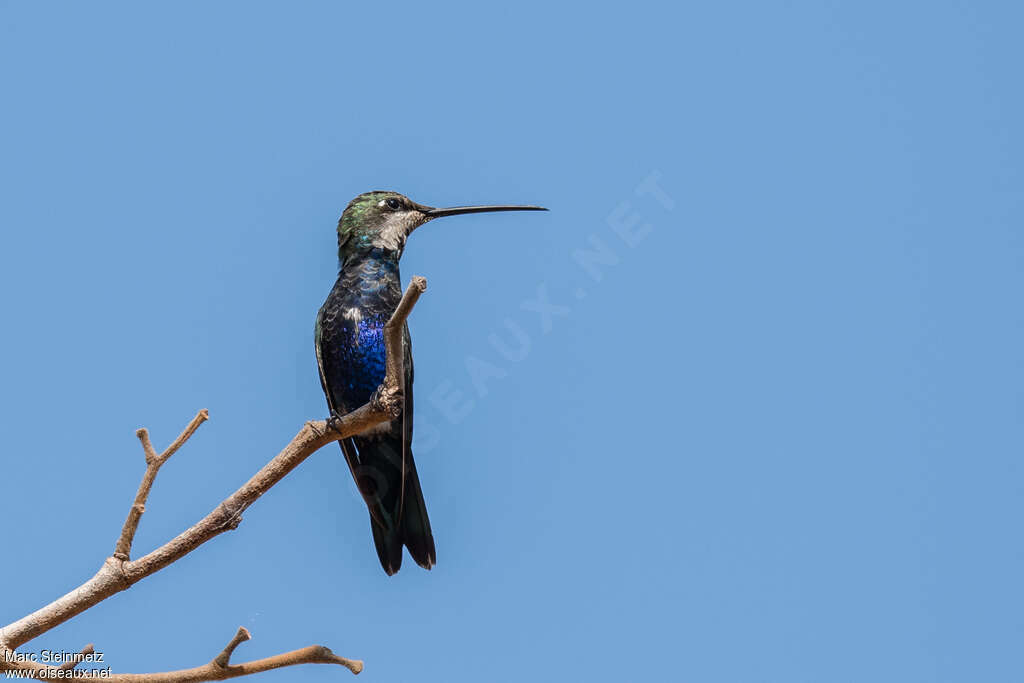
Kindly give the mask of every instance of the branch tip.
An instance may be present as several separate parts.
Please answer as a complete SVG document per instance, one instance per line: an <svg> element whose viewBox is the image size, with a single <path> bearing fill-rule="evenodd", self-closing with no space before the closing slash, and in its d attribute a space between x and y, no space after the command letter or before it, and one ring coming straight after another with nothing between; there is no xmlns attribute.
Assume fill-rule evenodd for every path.
<svg viewBox="0 0 1024 683"><path fill-rule="evenodd" d="M221 653L214 659L212 663L219 668L226 668L229 666L230 658L237 646L242 643L251 639L251 633L244 627L240 627L235 635Z"/></svg>
<svg viewBox="0 0 1024 683"><path fill-rule="evenodd" d="M166 461L193 435L200 425L209 419L209 413L207 409L201 409L182 432L159 457L161 461Z"/></svg>
<svg viewBox="0 0 1024 683"><path fill-rule="evenodd" d="M353 674L357 675L363 671L365 663L361 660L353 660L336 655L328 648L324 646L320 646L322 661L337 664L349 669Z"/></svg>
<svg viewBox="0 0 1024 683"><path fill-rule="evenodd" d="M158 456L151 442L148 430L145 428L141 428L136 431L136 436L140 441L143 448L147 465L151 464L157 460Z"/></svg>

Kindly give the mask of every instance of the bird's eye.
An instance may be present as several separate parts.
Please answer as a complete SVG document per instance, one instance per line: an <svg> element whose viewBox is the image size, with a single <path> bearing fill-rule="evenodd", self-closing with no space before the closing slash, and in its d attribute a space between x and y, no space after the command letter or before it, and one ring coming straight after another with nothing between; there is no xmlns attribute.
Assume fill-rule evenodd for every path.
<svg viewBox="0 0 1024 683"><path fill-rule="evenodd" d="M393 210L398 210L401 206L401 202L397 199L392 197L387 199L386 202L387 207Z"/></svg>

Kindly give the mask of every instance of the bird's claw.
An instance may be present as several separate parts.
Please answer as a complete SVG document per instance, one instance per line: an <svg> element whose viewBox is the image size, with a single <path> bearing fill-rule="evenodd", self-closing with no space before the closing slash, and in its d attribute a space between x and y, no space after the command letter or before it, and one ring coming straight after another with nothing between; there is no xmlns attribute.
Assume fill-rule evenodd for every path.
<svg viewBox="0 0 1024 683"><path fill-rule="evenodd" d="M332 410L326 421L326 431L340 431L342 415L335 410Z"/></svg>
<svg viewBox="0 0 1024 683"><path fill-rule="evenodd" d="M387 386L383 384L376 389L369 400L372 407L388 414L393 418L400 416L404 405L404 394L401 388Z"/></svg>

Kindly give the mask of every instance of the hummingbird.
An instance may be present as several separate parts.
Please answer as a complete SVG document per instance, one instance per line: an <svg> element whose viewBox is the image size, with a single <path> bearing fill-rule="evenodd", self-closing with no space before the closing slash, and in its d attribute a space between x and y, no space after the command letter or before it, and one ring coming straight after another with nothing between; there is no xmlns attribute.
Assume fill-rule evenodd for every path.
<svg viewBox="0 0 1024 683"><path fill-rule="evenodd" d="M548 210L540 206L494 205L438 208L422 205L395 191L376 191L360 194L348 204L337 225L339 276L318 314L315 326L315 348L320 380L332 416L337 417L366 403L384 379L386 363L384 328L402 298L399 264L408 236L421 225L440 217L486 212ZM435 544L411 449L413 433L413 363L409 330L406 324L403 330L404 401L401 415L352 437L338 441L358 489L369 511L372 536L382 568L389 576L400 570L404 546L418 565L429 570L436 562Z"/></svg>

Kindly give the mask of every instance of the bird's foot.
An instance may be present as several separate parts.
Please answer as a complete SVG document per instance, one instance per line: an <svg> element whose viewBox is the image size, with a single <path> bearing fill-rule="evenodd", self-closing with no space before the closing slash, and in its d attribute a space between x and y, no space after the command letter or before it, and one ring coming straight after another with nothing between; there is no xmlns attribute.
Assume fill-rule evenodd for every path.
<svg viewBox="0 0 1024 683"><path fill-rule="evenodd" d="M335 410L332 410L326 421L326 431L332 431L339 432L341 427L342 415Z"/></svg>
<svg viewBox="0 0 1024 683"><path fill-rule="evenodd" d="M370 397L370 404L374 409L382 411L390 415L393 419L399 417L402 412L404 404L404 394L401 388L390 386L386 383L380 385Z"/></svg>

